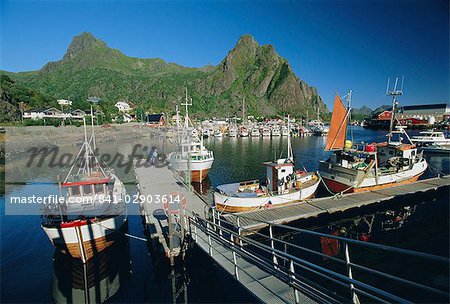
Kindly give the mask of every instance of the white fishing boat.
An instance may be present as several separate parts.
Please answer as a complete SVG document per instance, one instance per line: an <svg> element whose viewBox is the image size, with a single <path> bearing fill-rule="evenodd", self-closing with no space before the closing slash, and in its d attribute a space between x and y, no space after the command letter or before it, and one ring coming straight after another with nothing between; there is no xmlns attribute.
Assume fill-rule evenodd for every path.
<svg viewBox="0 0 450 304"><path fill-rule="evenodd" d="M203 138L207 138L210 137L210 130L207 128L206 128L202 130L202 134Z"/></svg>
<svg viewBox="0 0 450 304"><path fill-rule="evenodd" d="M271 136L274 137L279 137L281 134L280 128L278 126L274 126L271 131Z"/></svg>
<svg viewBox="0 0 450 304"><path fill-rule="evenodd" d="M271 131L269 127L265 126L261 129L260 133L261 131L261 136L264 137L270 137L271 135Z"/></svg>
<svg viewBox="0 0 450 304"><path fill-rule="evenodd" d="M60 197L64 197L64 202L53 205L47 205L43 208L42 223L42 228L54 246L62 252L78 259L85 263L97 253L102 251L114 243L117 236L117 231L123 227L127 220L127 213L125 203L126 190L123 184L113 171L100 163L95 154L95 137L93 128L90 139L88 139L85 120L83 117L84 127L84 142L73 164L63 182L59 181Z"/></svg>
<svg viewBox="0 0 450 304"><path fill-rule="evenodd" d="M308 126L311 131L314 135L317 135L322 136L328 134L330 127L319 120L313 120L308 123Z"/></svg>
<svg viewBox="0 0 450 304"><path fill-rule="evenodd" d="M403 127L398 127L394 130L395 113L397 105L396 96L404 94L397 89L398 78L394 86L394 90L386 93L393 96L393 114L391 118L387 142L356 145L346 139L346 133L350 111L350 102L351 90L348 95L348 109L346 109L338 95L336 94L330 131L328 135L325 150L335 152L328 160L319 162L319 172L328 189L337 193L363 192L369 190L375 190L414 182L423 174L428 165L422 153L418 153L416 146L412 143ZM406 139L406 144L402 141Z"/></svg>
<svg viewBox="0 0 450 304"><path fill-rule="evenodd" d="M215 138L222 138L223 136L223 134L221 130L220 129L216 129L218 130L215 130L214 135Z"/></svg>
<svg viewBox="0 0 450 304"><path fill-rule="evenodd" d="M242 137L248 137L249 135L249 131L247 127L243 126L239 129L239 136Z"/></svg>
<svg viewBox="0 0 450 304"><path fill-rule="evenodd" d="M433 145L435 144L441 146L450 146L450 138L446 138L443 132L439 131L422 131L424 132L420 132L420 135L414 136L412 136L411 141L417 145L418 146L424 146Z"/></svg>
<svg viewBox="0 0 450 304"><path fill-rule="evenodd" d="M288 136L289 136L289 131L287 127L286 126L282 126L281 129L281 136L285 137Z"/></svg>
<svg viewBox="0 0 450 304"><path fill-rule="evenodd" d="M260 137L260 132L258 128L257 127L253 127L251 131L251 137Z"/></svg>
<svg viewBox="0 0 450 304"><path fill-rule="evenodd" d="M231 137L237 137L238 135L238 129L235 127L230 127L228 130L228 136Z"/></svg>
<svg viewBox="0 0 450 304"><path fill-rule="evenodd" d="M191 181L200 183L205 180L214 161L214 157L213 152L208 150L203 144L203 137L193 136L188 131L191 125L188 110L188 106L192 105L192 99L188 98L187 89L186 90L186 95L184 104L186 113L184 126L181 126L181 122L177 121L178 134L176 151L169 153L168 158L169 167L173 170L181 174L190 174ZM215 137L217 133L213 133Z"/></svg>
<svg viewBox="0 0 450 304"><path fill-rule="evenodd" d="M238 135L238 131L237 127L231 126L228 131L228 136L231 137L237 137Z"/></svg>
<svg viewBox="0 0 450 304"><path fill-rule="evenodd" d="M218 211L225 212L241 212L259 209L263 209L297 202L314 196L320 181L317 175L312 172L294 171L294 161L290 139L288 135L288 153L286 158L277 159L276 161L263 163L267 169L267 177L264 184L256 180L227 184L218 186L217 190L214 194L214 202Z"/></svg>

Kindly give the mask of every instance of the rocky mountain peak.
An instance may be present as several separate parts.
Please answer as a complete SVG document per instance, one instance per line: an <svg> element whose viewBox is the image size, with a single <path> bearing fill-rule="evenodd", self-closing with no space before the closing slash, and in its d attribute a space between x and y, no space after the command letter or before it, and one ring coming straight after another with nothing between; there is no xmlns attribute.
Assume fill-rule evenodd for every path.
<svg viewBox="0 0 450 304"><path fill-rule="evenodd" d="M71 43L68 48L66 53L63 58L63 60L73 59L85 51L93 49L97 47L107 47L106 43L101 40L94 37L91 33L87 32L83 32L83 33L74 37Z"/></svg>

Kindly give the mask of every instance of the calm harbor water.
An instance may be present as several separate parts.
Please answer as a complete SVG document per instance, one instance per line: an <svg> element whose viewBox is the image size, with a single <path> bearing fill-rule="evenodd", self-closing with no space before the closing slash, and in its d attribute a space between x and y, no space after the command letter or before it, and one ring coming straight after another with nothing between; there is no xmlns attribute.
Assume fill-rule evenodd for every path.
<svg viewBox="0 0 450 304"><path fill-rule="evenodd" d="M41 228L39 216L6 216L2 207L1 224L1 303L22 302L83 302L87 299L81 288L92 290L89 300L99 302L172 302L172 278L178 286L186 284L188 302L249 302L254 301L239 285L231 280L199 250L194 249L188 256L185 264L178 267L174 278L160 256L150 252L146 243L135 239L125 239L104 252L96 261L84 267L60 254L56 253ZM449 219L448 192L426 196L416 196L412 199L384 204L374 208L366 208L332 217L295 223L298 227L306 227L329 233L338 232L345 236L449 257ZM225 137L221 139L207 139L204 144L215 152L215 161L209 176L209 181L201 187L207 197L211 196L211 188L224 183L264 177L265 169L261 162L273 159L286 152L286 138L229 138ZM318 169L318 161L329 157L323 150L325 138L312 136L303 138L294 138L292 143L298 169L305 167L312 172ZM55 175L61 173L56 170L31 172L25 185L6 186L7 195L28 196L35 194L57 194L57 186L53 183ZM425 177L434 176L437 172L450 173L449 156L427 156L430 166ZM354 128L354 140L368 142L385 140L385 132ZM128 233L145 238L141 217L129 216ZM127 189L130 194L136 193L132 172L125 173L118 169L118 174L127 184ZM105 146L105 150L119 150L126 155L130 153L133 143ZM448 284L448 272L440 277L432 278ZM386 262L382 256L367 262ZM83 276L88 276L88 286L84 286ZM5 206L5 196L0 196L0 203ZM291 236L299 242L304 242L300 236ZM146 144L146 138L134 143ZM386 263L387 267L396 268L390 263ZM423 274L427 274L427 269L423 269ZM365 259L362 253L359 259Z"/></svg>

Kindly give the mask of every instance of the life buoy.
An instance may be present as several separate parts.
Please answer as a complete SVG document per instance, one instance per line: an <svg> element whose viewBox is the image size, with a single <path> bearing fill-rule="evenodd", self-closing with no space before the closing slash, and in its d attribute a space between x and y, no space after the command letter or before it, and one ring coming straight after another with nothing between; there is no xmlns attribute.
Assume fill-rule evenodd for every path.
<svg viewBox="0 0 450 304"><path fill-rule="evenodd" d="M291 180L291 176L289 175L287 176L286 177L286 182L290 182Z"/></svg>

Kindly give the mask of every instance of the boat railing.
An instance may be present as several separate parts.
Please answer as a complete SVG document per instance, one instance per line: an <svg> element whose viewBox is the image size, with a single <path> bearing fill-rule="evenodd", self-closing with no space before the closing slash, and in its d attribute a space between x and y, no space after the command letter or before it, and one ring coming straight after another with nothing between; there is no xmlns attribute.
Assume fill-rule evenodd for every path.
<svg viewBox="0 0 450 304"><path fill-rule="evenodd" d="M296 303L300 302L300 293L306 294L320 302L393 302L406 303L412 301L440 301L449 302L448 286L445 282L440 285L429 279L421 280L411 276L414 267L423 270L432 267L445 273L449 268L449 259L441 256L352 239L284 225L280 225L248 218L244 214L234 215L234 221L226 220L213 208L212 220L203 219L194 214L188 218L189 230L193 239L203 238L203 242L209 245L209 255L220 254L213 246L213 240L233 253L230 261L234 266L234 275L236 279L244 275L245 269L240 268L237 257L242 258L290 285L294 289ZM261 222L268 225L265 233L252 231L243 224ZM397 269L400 274L387 273L387 265ZM320 244L329 250L319 250L310 244ZM301 241L293 241L296 237ZM423 298L413 298L419 295Z"/></svg>

